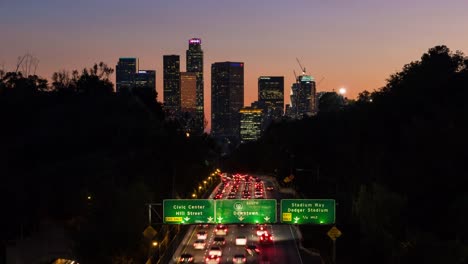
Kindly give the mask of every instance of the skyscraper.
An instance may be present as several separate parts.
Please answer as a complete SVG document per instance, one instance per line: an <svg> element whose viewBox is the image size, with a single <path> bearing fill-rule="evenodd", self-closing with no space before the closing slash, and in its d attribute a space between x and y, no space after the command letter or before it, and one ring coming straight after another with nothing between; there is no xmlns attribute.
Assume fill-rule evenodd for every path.
<svg viewBox="0 0 468 264"><path fill-rule="evenodd" d="M181 72L180 75L181 102L181 108L182 112L186 112L195 113L196 109L196 92L197 80L196 73L188 72Z"/></svg>
<svg viewBox="0 0 468 264"><path fill-rule="evenodd" d="M295 118L301 118L304 116L311 116L316 114L316 87L314 78L312 76L303 74L297 77L296 82L292 85L291 102L292 113Z"/></svg>
<svg viewBox="0 0 468 264"><path fill-rule="evenodd" d="M217 137L226 137L234 139L239 139L240 116L239 111L243 106L244 98L244 63L240 62L220 62L212 64L211 70L211 105L212 109L211 114L212 134Z"/></svg>
<svg viewBox="0 0 468 264"><path fill-rule="evenodd" d="M265 116L264 121L268 126L271 121L280 119L283 115L284 111L284 77L282 76L275 77L271 76L261 76L258 80L258 100L260 104L265 106Z"/></svg>
<svg viewBox="0 0 468 264"><path fill-rule="evenodd" d="M194 132L197 134L202 134L204 130L204 90L203 67L203 51L201 48L201 39L197 38L193 38L189 40L189 47L186 53L186 71L196 73L197 80L196 95L196 125Z"/></svg>
<svg viewBox="0 0 468 264"><path fill-rule="evenodd" d="M134 85L134 80L138 67L136 58L120 58L116 66L116 93L130 93Z"/></svg>
<svg viewBox="0 0 468 264"><path fill-rule="evenodd" d="M240 115L240 139L241 143L247 143L245 142L255 141L260 138L262 129L263 110L258 108L250 107L244 107L239 111Z"/></svg>
<svg viewBox="0 0 468 264"><path fill-rule="evenodd" d="M163 95L164 109L170 113L170 114L174 114L179 111L181 107L180 90L180 59L179 55L163 55L163 85L164 83L163 91Z"/></svg>
<svg viewBox="0 0 468 264"><path fill-rule="evenodd" d="M146 100L151 101L156 101L156 95L157 97L156 88L156 71L152 70L137 70L139 71L135 74L134 83L133 94L137 95Z"/></svg>

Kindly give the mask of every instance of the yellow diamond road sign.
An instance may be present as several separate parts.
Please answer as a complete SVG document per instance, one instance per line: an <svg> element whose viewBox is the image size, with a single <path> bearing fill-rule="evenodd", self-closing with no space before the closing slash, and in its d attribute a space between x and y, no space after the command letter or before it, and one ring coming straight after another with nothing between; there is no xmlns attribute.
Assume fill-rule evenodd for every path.
<svg viewBox="0 0 468 264"><path fill-rule="evenodd" d="M329 237L333 240L337 240L335 239L339 237L342 235L341 231L337 228L335 227L337 226L333 226L327 233Z"/></svg>
<svg viewBox="0 0 468 264"><path fill-rule="evenodd" d="M157 232L152 226L148 226L144 231L143 234L146 238L151 239L157 234Z"/></svg>

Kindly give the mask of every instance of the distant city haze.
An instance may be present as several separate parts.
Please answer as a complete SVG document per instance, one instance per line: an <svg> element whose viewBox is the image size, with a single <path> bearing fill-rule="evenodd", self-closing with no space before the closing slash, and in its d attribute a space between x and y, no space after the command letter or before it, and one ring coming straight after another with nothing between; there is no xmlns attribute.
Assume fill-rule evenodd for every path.
<svg viewBox="0 0 468 264"><path fill-rule="evenodd" d="M401 70L404 64L416 60L432 46L444 44L452 50L467 51L468 0L437 1L433 0L357 0L353 1L331 0L255 0L224 1L220 0L188 1L184 0L158 1L84 0L80 1L21 0L0 2L0 23L2 27L2 44L0 50L0 66L8 71L14 70L18 56L30 53L40 60L36 74L50 80L53 72L61 70L80 70L101 61L114 68L120 57L139 57L140 69L156 70L158 101L162 100L163 55L180 54L180 69L184 72L189 38L201 38L204 55L204 86L205 118L210 122L211 108L211 63L238 60L245 64L244 106L257 100L258 90L257 84L259 76L284 76L285 104L290 103L289 93L294 79L293 69L299 75L301 70L296 60L297 57L306 71L316 79L318 91L337 91L342 87L346 88L348 98L354 99L363 90L373 91L383 86L390 75Z"/></svg>

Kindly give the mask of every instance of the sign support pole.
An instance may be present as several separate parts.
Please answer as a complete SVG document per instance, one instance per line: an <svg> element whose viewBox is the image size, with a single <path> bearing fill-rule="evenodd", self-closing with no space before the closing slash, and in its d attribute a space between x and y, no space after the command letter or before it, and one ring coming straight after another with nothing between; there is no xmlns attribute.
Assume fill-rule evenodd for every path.
<svg viewBox="0 0 468 264"><path fill-rule="evenodd" d="M334 238L332 241L333 245L332 243L332 263L335 264L336 264L336 241Z"/></svg>
<svg viewBox="0 0 468 264"><path fill-rule="evenodd" d="M151 211L152 207L151 204L148 204L148 214L149 226L151 226Z"/></svg>

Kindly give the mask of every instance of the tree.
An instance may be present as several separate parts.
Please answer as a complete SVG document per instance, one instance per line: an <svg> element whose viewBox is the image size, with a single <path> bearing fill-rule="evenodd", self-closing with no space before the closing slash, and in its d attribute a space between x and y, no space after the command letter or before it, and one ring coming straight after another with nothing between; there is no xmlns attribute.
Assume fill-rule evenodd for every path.
<svg viewBox="0 0 468 264"><path fill-rule="evenodd" d="M90 95L109 95L113 93L113 85L109 78L114 70L101 61L99 64L95 63L91 68L85 68L81 71L81 75L77 70L70 72L63 70L56 72L52 75L52 90L63 93L65 92L72 93L76 93Z"/></svg>
<svg viewBox="0 0 468 264"><path fill-rule="evenodd" d="M1 74L2 76L0 88L2 85L5 92L7 90L11 90L17 94L30 95L39 92L43 92L48 90L47 80L41 78L36 75L30 75L25 78L21 72L7 72Z"/></svg>
<svg viewBox="0 0 468 264"><path fill-rule="evenodd" d="M320 97L318 105L319 111L319 113L336 112L340 111L341 110L345 107L346 103L346 101L344 97L335 92L326 92Z"/></svg>
<svg viewBox="0 0 468 264"><path fill-rule="evenodd" d="M63 70L58 72L54 72L52 76L52 88L54 91L61 92L77 92L77 84L78 80L80 77L78 73L78 71L74 70L71 75L68 71Z"/></svg>
<svg viewBox="0 0 468 264"><path fill-rule="evenodd" d="M106 65L105 63L101 62L99 64L95 64L92 68L82 70L82 74L79 77L76 83L77 91L79 93L90 95L108 95L113 93L113 85L109 78L114 70Z"/></svg>

